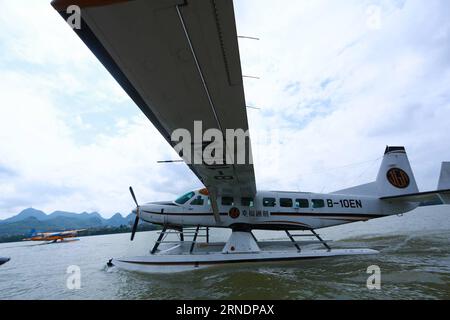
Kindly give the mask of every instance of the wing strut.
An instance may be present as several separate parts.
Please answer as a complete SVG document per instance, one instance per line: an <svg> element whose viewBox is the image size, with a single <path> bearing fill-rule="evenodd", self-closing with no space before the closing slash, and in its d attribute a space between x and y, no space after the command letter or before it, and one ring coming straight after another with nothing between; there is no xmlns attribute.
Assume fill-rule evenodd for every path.
<svg viewBox="0 0 450 320"><path fill-rule="evenodd" d="M221 222L219 210L217 202L217 194L215 190L209 190L209 195L214 216L216 223L220 223Z"/></svg>

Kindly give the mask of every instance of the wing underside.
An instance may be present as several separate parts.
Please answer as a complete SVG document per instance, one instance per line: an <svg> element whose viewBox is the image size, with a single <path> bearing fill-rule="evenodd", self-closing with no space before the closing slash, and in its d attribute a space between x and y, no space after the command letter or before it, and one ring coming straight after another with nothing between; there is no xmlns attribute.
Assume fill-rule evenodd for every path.
<svg viewBox="0 0 450 320"><path fill-rule="evenodd" d="M81 9L81 29L73 29L102 63L169 143L174 147L178 143L171 140L172 131L180 128L187 129L194 138L194 121L202 121L202 129L219 129L224 135L227 129L248 131L248 125L233 5L232 0L89 0L54 0L52 4L66 20L70 15L65 11L69 5L78 5ZM208 165L203 162L196 164L188 163L189 167L212 192L219 195L231 195L254 196L256 189L254 170L251 160L251 148L249 137L245 143L246 158L243 164L220 164ZM192 153L202 153L206 145L192 143Z"/></svg>

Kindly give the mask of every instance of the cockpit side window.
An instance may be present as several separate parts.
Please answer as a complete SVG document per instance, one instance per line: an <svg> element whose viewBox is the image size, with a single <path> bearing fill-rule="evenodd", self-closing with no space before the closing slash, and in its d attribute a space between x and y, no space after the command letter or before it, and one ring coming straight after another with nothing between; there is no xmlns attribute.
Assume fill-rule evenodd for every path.
<svg viewBox="0 0 450 320"><path fill-rule="evenodd" d="M176 203L181 205L184 204L188 201L193 197L194 197L195 193L196 192L189 192L187 193L175 200L175 204Z"/></svg>
<svg viewBox="0 0 450 320"><path fill-rule="evenodd" d="M199 195L190 202L191 205L203 206L204 204L204 199L203 197Z"/></svg>

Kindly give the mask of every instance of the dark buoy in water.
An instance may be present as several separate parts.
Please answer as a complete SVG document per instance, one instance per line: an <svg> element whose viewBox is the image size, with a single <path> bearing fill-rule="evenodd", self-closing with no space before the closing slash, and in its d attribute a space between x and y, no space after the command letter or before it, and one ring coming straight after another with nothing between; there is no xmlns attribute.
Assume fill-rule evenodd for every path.
<svg viewBox="0 0 450 320"><path fill-rule="evenodd" d="M0 265L2 265L9 261L11 259L7 257L0 257Z"/></svg>
<svg viewBox="0 0 450 320"><path fill-rule="evenodd" d="M114 265L112 262L113 259L111 259L107 262L107 266L109 267L113 267Z"/></svg>

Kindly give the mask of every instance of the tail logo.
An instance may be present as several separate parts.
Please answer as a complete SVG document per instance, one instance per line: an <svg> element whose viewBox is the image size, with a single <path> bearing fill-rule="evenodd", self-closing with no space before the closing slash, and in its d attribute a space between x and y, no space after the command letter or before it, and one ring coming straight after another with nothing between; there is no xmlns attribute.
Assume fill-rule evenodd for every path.
<svg viewBox="0 0 450 320"><path fill-rule="evenodd" d="M392 168L394 169L390 169L387 173L387 178L390 183L395 187L397 188L404 189L408 187L410 183L410 179L407 173L404 171L398 168Z"/></svg>

